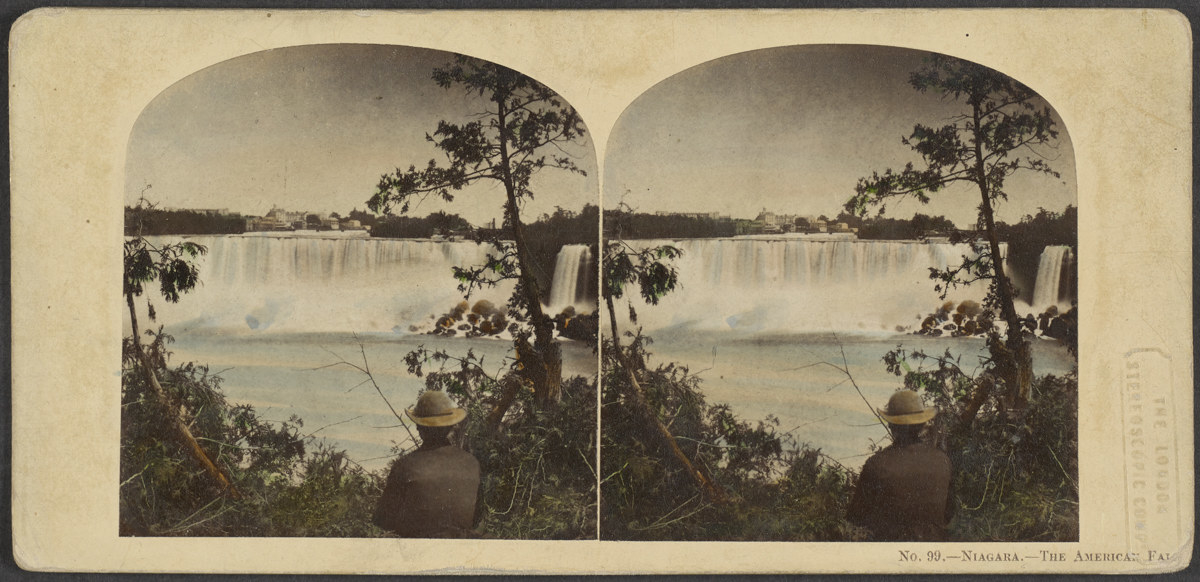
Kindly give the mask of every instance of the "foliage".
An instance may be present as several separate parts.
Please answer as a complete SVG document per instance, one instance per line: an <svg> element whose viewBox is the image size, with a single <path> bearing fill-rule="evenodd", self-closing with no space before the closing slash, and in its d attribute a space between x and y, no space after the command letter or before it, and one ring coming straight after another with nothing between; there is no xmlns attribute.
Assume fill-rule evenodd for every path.
<svg viewBox="0 0 1200 582"><path fill-rule="evenodd" d="M146 332L150 343L142 345L134 301L156 279L163 297L173 303L199 283L199 270L191 260L207 250L202 246L187 241L156 246L144 237L147 218L155 209L143 196L128 217L132 234L125 244L123 291L129 309L132 333L123 340L122 377L120 533L124 535L187 536L225 535L320 536L377 534L367 518L380 489L379 477L368 474L341 453L319 443L315 453L306 454L307 437L299 435L300 419L293 418L276 426L259 418L251 406L228 404L220 388L221 377L209 373L208 367L191 363L171 368L166 344L172 339L161 332ZM148 314L155 319L152 304Z"/></svg>
<svg viewBox="0 0 1200 582"><path fill-rule="evenodd" d="M954 468L957 511L951 527L952 538L964 541L1075 541L1079 539L1078 474L1078 382L1075 373L1062 377L1043 375L1032 384L1031 406L1020 410L1007 409L994 386L995 379L988 370L990 362L984 360L970 368L949 352L936 356L898 348L884 357L889 371L903 378L905 387L920 392L929 403L940 409L928 431L950 455Z"/></svg>
<svg viewBox="0 0 1200 582"><path fill-rule="evenodd" d="M657 305L660 299L674 290L678 282L678 273L672 261L683 255L683 250L669 244L640 248L625 242L626 233L634 230L639 215L623 204L619 209L606 211L606 230L605 251L602 267L603 293L610 316L611 333L617 337L614 301L624 298L626 287L635 283L643 300L650 305ZM629 319L636 324L637 318L633 303L629 302Z"/></svg>
<svg viewBox="0 0 1200 582"><path fill-rule="evenodd" d="M1015 225L1009 225L1001 222L997 223L997 230L1001 238L1009 243L1011 250L1027 248L1038 255L1043 247L1054 245L1059 245L1075 247L1077 240L1077 208L1069 204L1061 213L1039 207L1036 215L1026 215Z"/></svg>
<svg viewBox="0 0 1200 582"><path fill-rule="evenodd" d="M422 348L409 353L405 359L410 373L425 378L426 390L443 390L469 412L457 432L463 448L474 454L481 464L483 513L478 528L486 537L528 539L595 539L596 384L576 376L563 382L561 402L546 406L536 406L531 391L521 389L500 420L492 415L506 395L505 384L519 381L512 371L517 364L512 360L496 363L496 371L486 368L484 360L470 351L462 358Z"/></svg>
<svg viewBox="0 0 1200 582"><path fill-rule="evenodd" d="M606 247L606 255L603 269L605 298L609 301L623 298L626 286L636 283L642 299L650 305L656 305L662 297L673 291L678 283L678 274L676 268L669 262L683 255L681 249L671 245L662 245L657 247L638 249L620 240L608 240ZM636 321L636 315L631 303L629 311L632 320Z"/></svg>
<svg viewBox="0 0 1200 582"><path fill-rule="evenodd" d="M441 88L459 87L463 93L484 98L489 102L486 110L465 123L439 122L432 135L425 138L447 156L447 164L443 166L432 160L422 169L412 165L381 177L376 193L367 204L372 211L386 213L396 208L402 214L431 195L450 201L454 198L453 192L481 179L495 180L511 190L510 195L520 198L531 197L530 180L541 169L551 167L582 173L568 156L547 156L540 153L544 146L571 142L585 134L584 126L578 114L553 91L524 74L493 63L458 55L454 63L434 70L433 79Z"/></svg>
<svg viewBox="0 0 1200 582"><path fill-rule="evenodd" d="M630 379L614 357L611 342L604 351L602 410L602 433L601 535L603 539L640 540L854 540L856 530L843 520L854 474L806 444L798 444L790 435L777 432L778 421L771 417L753 424L737 417L728 405L709 403L702 393L700 380L685 368L670 364L649 368L644 337L634 336L623 360L632 362L647 402L665 425L669 426L686 455L731 497L721 504L702 497L693 480L661 444L628 397Z"/></svg>
<svg viewBox="0 0 1200 582"><path fill-rule="evenodd" d="M296 417L274 424L260 418L251 406L227 403L222 391L220 375L211 374L206 366L189 363L171 368L166 345L171 338L160 333L147 333L152 339L145 347L169 395L172 409L181 411L208 455L228 470L241 498L226 496L207 475L197 469L169 419L173 413L152 392L128 337L125 345L122 380L120 520L122 535L153 536L372 536L382 533L371 525L370 515L382 486L381 477L364 471L341 453L321 443L301 434L302 421Z"/></svg>
<svg viewBox="0 0 1200 582"><path fill-rule="evenodd" d="M373 213L359 210L355 206L345 217L347 220L358 220L361 225L373 229L377 225L379 217Z"/></svg>
<svg viewBox="0 0 1200 582"><path fill-rule="evenodd" d="M554 402L561 396L561 351L554 338L555 322L542 311L543 293L535 272L537 267L520 213L521 203L533 197L532 178L546 167L584 175L562 147L585 136L584 124L576 111L549 88L521 73L490 62L458 55L453 63L433 70L432 79L440 86L475 98L483 110L462 123L441 120L426 140L447 157L442 164L432 158L422 169L413 165L381 176L374 194L367 203L371 211L387 214L397 209L401 215L430 196L451 202L455 192L478 182L495 182L504 188L505 197L503 206L504 226L511 234L512 244L501 241L495 232L487 236L496 251L482 266L455 267L455 274L467 296L477 287L494 285L505 278L518 280L509 303L511 320L528 323L532 330L521 330L514 334L514 346L523 362L522 374L532 384L540 402Z"/></svg>
<svg viewBox="0 0 1200 582"><path fill-rule="evenodd" d="M127 239L124 243L124 257L123 294L132 307L132 298L142 296L146 284L158 279L161 294L169 303L179 302L180 294L192 290L199 282L199 272L192 260L207 252L207 248L194 242L186 241L168 244L156 245L144 238L152 228L154 215L161 212L145 198L144 191L136 206L126 208L126 225ZM150 318L154 320L154 309L150 306Z"/></svg>
<svg viewBox="0 0 1200 582"><path fill-rule="evenodd" d="M919 92L931 91L969 106L969 113L958 114L940 128L915 124L912 134L901 141L923 157L925 168L917 168L910 162L899 172L890 169L859 180L855 194L844 204L847 211L862 217L870 206L876 206L881 217L892 199L912 198L927 204L930 195L961 181L975 186L982 196L976 229L987 234L992 248L981 248L978 257L965 257L961 267L932 274L948 288L984 279L995 280L995 286L1006 287L997 257L998 251L992 205L1008 198L1004 188L1006 178L1021 170L1058 176L1034 149L1040 146L1053 146L1057 133L1048 105L1037 108L1035 92L1011 78L978 64L935 53L929 57L921 69L911 74L909 83ZM1001 288L999 300L1007 302L1011 312L1011 300Z"/></svg>
<svg viewBox="0 0 1200 582"><path fill-rule="evenodd" d="M899 173L890 169L859 180L855 195L845 204L847 211L862 216L869 205L878 206L881 216L886 208L885 203L892 199L913 198L923 203L929 201L929 195L957 182L973 183L985 196L985 206L1008 197L1003 187L1007 178L1018 171L1023 170L1059 176L1044 161L1034 148L1038 146L1051 146L1058 136L1048 106L1038 107L1035 103L1037 96L1032 90L1010 77L976 63L934 53L925 62L922 68L910 75L910 85L921 93L932 91L942 97L964 102L971 112L957 115L941 128L915 124L912 134L901 140L924 158L925 167L918 169L911 162ZM981 211L980 227L984 218Z"/></svg>
<svg viewBox="0 0 1200 582"><path fill-rule="evenodd" d="M486 61L458 55L454 63L433 70L433 80L440 86L476 98L483 110L462 124L442 120L426 139L446 157L441 163L434 159L420 169L413 165L382 176L368 206L372 212L403 214L430 197L451 201L455 192L477 182L493 181L504 187L503 228L476 231L476 242L491 244L494 249L482 265L454 266L454 274L468 299L474 289L517 280L505 314L496 315L494 305L475 314L479 324L456 322L471 317L462 305L443 319L468 327L467 334L505 324L513 337L515 357L491 371L470 351L462 358L420 348L404 357L410 373L426 379L426 389L447 391L469 412L460 429L463 446L480 460L483 476L484 529L490 537L546 538L590 538L594 531L595 385L582 379L561 380L561 354L554 337L555 320L542 312L543 289L548 287L555 256L572 230L588 244L595 240L596 209L585 207L582 218L561 209L538 225L526 227L519 212L524 201L533 197L532 179L541 169L552 168L583 174L561 147L581 139L585 131L578 113L547 87L520 73Z"/></svg>

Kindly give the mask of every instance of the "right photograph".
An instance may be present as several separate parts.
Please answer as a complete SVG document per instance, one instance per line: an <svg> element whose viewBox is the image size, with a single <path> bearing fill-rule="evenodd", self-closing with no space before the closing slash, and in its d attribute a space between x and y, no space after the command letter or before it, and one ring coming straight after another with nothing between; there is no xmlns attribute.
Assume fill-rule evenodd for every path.
<svg viewBox="0 0 1200 582"><path fill-rule="evenodd" d="M1064 542L1079 540L1078 442L1077 191L1074 152L1065 122L1036 89L983 64L925 51L871 45L805 45L740 53L696 66L653 85L624 111L609 137L604 164L600 536L608 540ZM1004 554L981 548L981 559L1002 559Z"/></svg>

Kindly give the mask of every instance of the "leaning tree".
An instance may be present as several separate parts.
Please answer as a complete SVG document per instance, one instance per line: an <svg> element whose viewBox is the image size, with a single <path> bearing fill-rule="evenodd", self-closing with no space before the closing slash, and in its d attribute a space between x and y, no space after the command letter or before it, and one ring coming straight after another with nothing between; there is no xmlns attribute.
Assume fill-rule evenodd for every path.
<svg viewBox="0 0 1200 582"><path fill-rule="evenodd" d="M1027 401L1032 380L1032 350L1014 306L1014 290L1005 272L993 208L1008 198L1004 182L1018 171L1059 176L1045 161L1037 146L1054 147L1057 133L1050 109L1030 88L999 72L971 62L934 53L910 76L909 84L918 91L934 93L941 99L963 104L962 111L939 127L916 124L910 136L901 140L924 160L924 168L910 163L901 171L888 170L859 179L855 195L844 204L847 210L862 217L874 205L882 215L887 200L913 198L925 204L932 194L956 183L965 183L980 193L976 229L984 238L975 256L964 258L961 265L932 273L943 296L950 287L987 280L989 287L987 303L1007 325L1004 341L993 333L988 344L998 377L1006 384L1004 398L1008 405L1020 408ZM974 245L977 241L974 236L967 238Z"/></svg>
<svg viewBox="0 0 1200 582"><path fill-rule="evenodd" d="M174 433L174 437L204 470L221 490L236 498L240 495L233 485L227 471L220 467L201 446L191 430L189 419L185 418L184 407L173 400L159 380L155 369L159 367L147 346L142 346L135 299L143 295L148 286L157 281L160 294L168 302L177 303L183 293L191 291L199 282L199 271L194 261L199 256L207 252L206 247L190 241L157 244L144 237L146 217L155 207L143 197L148 184L137 203L127 214L127 237L124 243L123 293L129 313L132 336L128 348L131 353L132 365L141 370L147 384L152 390L163 410L170 411L169 425ZM147 300L148 315L153 320L155 316L154 305Z"/></svg>
<svg viewBox="0 0 1200 582"><path fill-rule="evenodd" d="M376 213L405 212L429 196L451 201L454 192L477 182L490 181L502 185L505 195L503 207L504 226L512 240L511 244L493 239L498 254L490 256L487 264L455 269L455 276L465 283L460 287L468 294L476 287L494 285L505 279L516 279L516 287L509 307L528 318L534 342L529 343L529 331L518 330L515 343L522 378L532 387L538 403L558 402L561 388L561 351L554 339L555 322L542 309L543 294L533 270L535 265L521 216L521 205L535 195L531 187L532 177L547 167L583 174L561 147L582 138L586 131L578 113L549 88L523 74L494 63L459 55L452 64L433 70L433 79L439 86L482 98L483 110L460 123L441 120L432 134L425 138L446 156L443 163L431 159L425 167L410 166L382 176L367 206Z"/></svg>

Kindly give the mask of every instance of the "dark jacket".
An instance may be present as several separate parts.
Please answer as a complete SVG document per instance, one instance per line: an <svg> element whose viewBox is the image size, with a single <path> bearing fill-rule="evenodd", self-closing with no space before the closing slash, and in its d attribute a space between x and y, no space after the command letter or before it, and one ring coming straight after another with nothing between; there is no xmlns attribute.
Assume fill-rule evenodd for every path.
<svg viewBox="0 0 1200 582"><path fill-rule="evenodd" d="M374 516L376 524L403 537L442 538L472 537L480 483L479 463L471 454L451 445L431 448L421 448L397 460L392 467Z"/></svg>
<svg viewBox="0 0 1200 582"><path fill-rule="evenodd" d="M948 456L940 450L923 443L914 443L905 445L894 444L870 457L864 465L847 513L847 520L871 530L875 541L945 541L948 537L947 528L954 511L954 502L951 495L951 464Z"/></svg>

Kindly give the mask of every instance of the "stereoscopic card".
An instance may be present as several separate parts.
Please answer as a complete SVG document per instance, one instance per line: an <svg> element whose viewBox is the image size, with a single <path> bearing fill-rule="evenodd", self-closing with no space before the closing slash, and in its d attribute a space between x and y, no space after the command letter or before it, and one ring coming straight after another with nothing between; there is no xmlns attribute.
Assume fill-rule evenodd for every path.
<svg viewBox="0 0 1200 582"><path fill-rule="evenodd" d="M22 16L10 33L14 556L23 569L49 571L456 574L941 573L1162 573L1187 567L1193 545L1192 206L1192 45L1188 20L1176 11L1108 9L991 10L449 11L126 10L42 8Z"/></svg>

